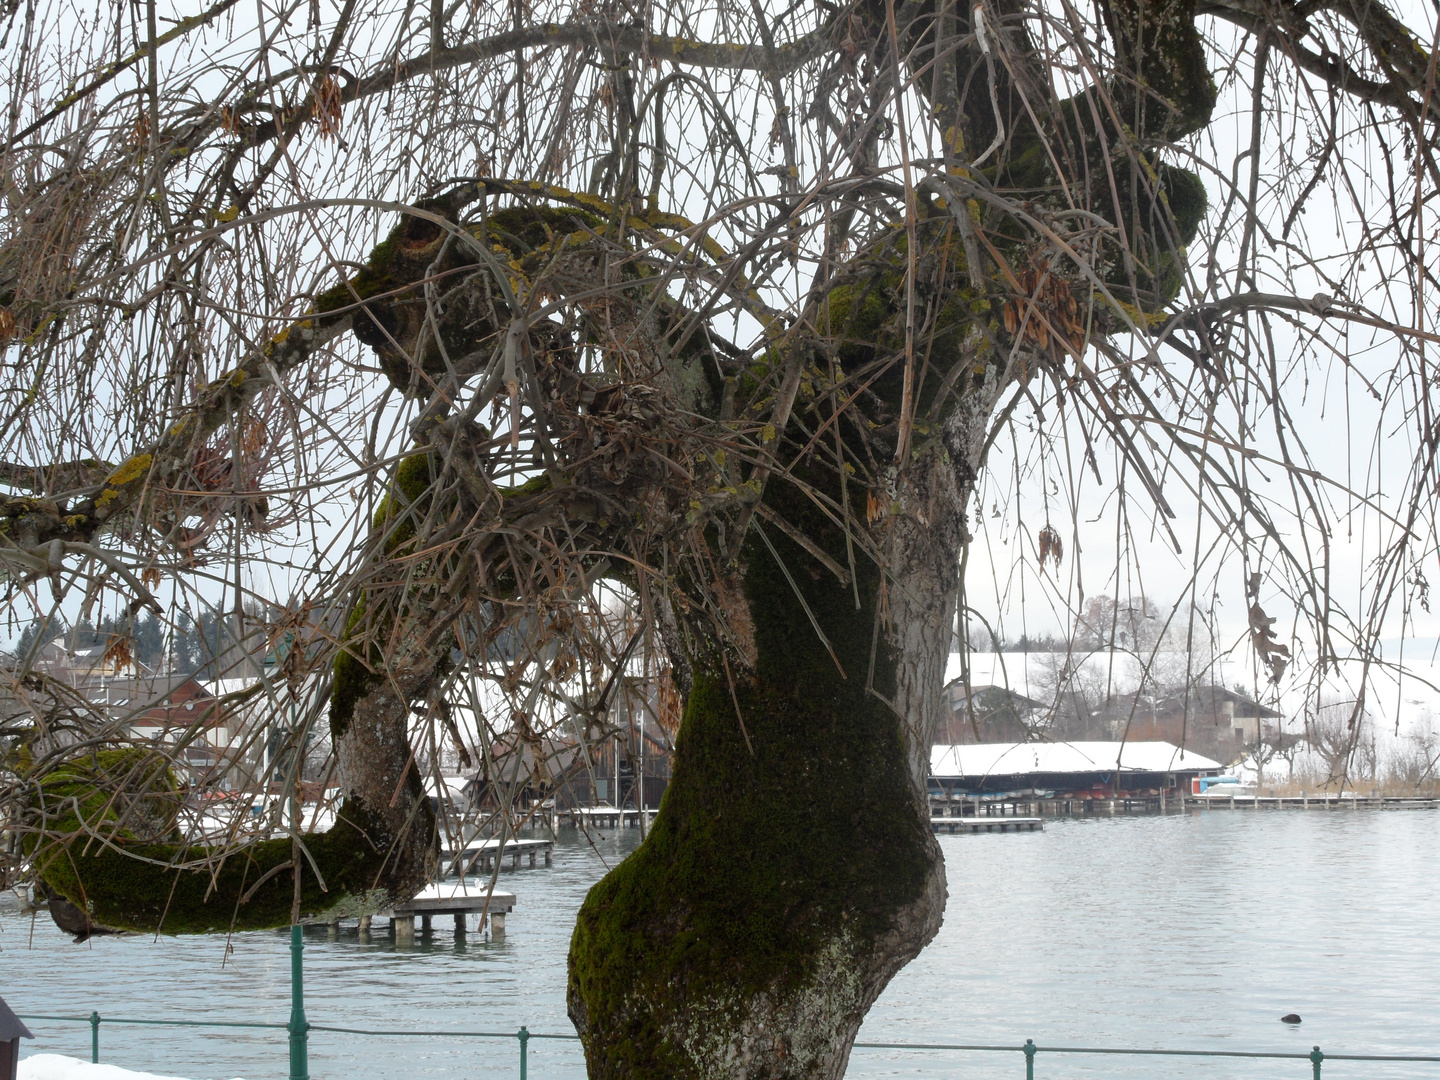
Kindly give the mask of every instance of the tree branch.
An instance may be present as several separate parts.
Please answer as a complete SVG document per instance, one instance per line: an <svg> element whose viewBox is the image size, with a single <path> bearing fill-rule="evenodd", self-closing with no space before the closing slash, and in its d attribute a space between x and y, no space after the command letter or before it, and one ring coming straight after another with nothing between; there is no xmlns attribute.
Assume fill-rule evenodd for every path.
<svg viewBox="0 0 1440 1080"><path fill-rule="evenodd" d="M1197 6L1197 13L1216 16L1254 33L1265 27L1280 40L1284 52L1301 69L1316 76L1335 89L1373 103L1394 108L1417 120L1428 111L1430 117L1440 119L1440 96L1425 93L1430 56L1407 29L1378 3L1353 4L1348 2L1324 4L1354 26L1378 64L1391 78L1387 83L1366 77L1333 53L1319 53L1300 43L1310 32L1307 18L1293 4L1276 12L1270 5L1250 0L1207 0Z"/></svg>
<svg viewBox="0 0 1440 1080"><path fill-rule="evenodd" d="M1 153L8 152L26 138L71 107L86 100L96 91L130 68L151 56L152 45L147 43L136 51L102 68L99 75L83 86L67 94L42 115L10 139ZM208 24L236 4L239 0L222 0L201 14L183 20L155 40L153 47L165 45L199 27Z"/></svg>
<svg viewBox="0 0 1440 1080"><path fill-rule="evenodd" d="M828 24L790 43L769 49L759 44L714 43L682 38L651 35L641 28L617 25L604 20L583 20L564 24L548 23L494 35L464 45L423 53L397 64L389 62L377 66L371 74L352 81L342 89L341 100L344 106L387 92L420 76L467 66L529 49L591 44L610 54L643 52L648 58L708 69L758 71L775 77L790 73L823 52L832 34ZM239 151L256 147L277 138L280 127L273 120L241 127ZM214 119L179 139L180 145L193 147L219 125ZM246 96L252 99L274 82L249 90Z"/></svg>

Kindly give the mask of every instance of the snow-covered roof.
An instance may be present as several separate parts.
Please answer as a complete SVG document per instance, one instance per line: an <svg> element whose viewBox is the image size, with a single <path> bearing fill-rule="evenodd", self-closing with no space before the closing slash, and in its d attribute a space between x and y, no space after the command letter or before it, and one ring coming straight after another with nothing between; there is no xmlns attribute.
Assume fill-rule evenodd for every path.
<svg viewBox="0 0 1440 1080"><path fill-rule="evenodd" d="M463 795L464 788L471 782L471 777L460 775L455 776L443 775L437 778L434 774L427 771L422 778L422 782L427 795L436 796L441 795L441 786L443 785L445 794L449 797L453 797Z"/></svg>
<svg viewBox="0 0 1440 1080"><path fill-rule="evenodd" d="M1162 741L1084 741L1061 743L1004 743L934 746L931 753L931 775L938 777L966 777L1039 773L1080 773L1115 770L1118 760L1120 772L1208 771L1221 769L1220 763Z"/></svg>

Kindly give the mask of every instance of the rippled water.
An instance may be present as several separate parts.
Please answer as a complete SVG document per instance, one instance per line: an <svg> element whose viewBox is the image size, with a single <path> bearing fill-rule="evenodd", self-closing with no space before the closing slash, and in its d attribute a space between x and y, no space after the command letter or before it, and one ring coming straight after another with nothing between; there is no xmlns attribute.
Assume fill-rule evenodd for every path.
<svg viewBox="0 0 1440 1080"><path fill-rule="evenodd" d="M951 892L945 923L936 941L892 983L862 1028L861 1041L948 1042L1235 1049L1440 1054L1435 1012L1440 1000L1440 812L1214 812L1164 817L1048 822L1044 833L942 837ZM552 868L504 872L501 885L519 897L502 941L471 935L462 946L439 926L433 939L397 949L383 932L363 945L352 926L331 942L322 926L306 932L306 1003L311 1023L368 1028L572 1032L564 1011L565 953L575 910L590 884L639 839L633 828L592 848L563 830ZM22 916L0 907L0 994L19 1012L284 1022L288 1016L288 934L271 932L188 939L106 938L75 946L47 918ZM315 1032L309 1044L314 1077L515 1077L519 1066L515 1040L367 1037ZM286 1033L104 1026L101 1060L183 1077L285 1077ZM1308 1079L1309 1063L1045 1056L1037 1060L1037 1080L1087 1076L1132 1080L1198 1075ZM855 1050L850 1077L1023 1078L1021 1056ZM577 1043L532 1040L529 1076L538 1080L568 1080L584 1075ZM89 1055L89 1028L37 1021L23 1051ZM1325 1064L1326 1080L1435 1077L1440 1065ZM1280 1025L1278 1016L1293 1011L1305 1018L1299 1029Z"/></svg>

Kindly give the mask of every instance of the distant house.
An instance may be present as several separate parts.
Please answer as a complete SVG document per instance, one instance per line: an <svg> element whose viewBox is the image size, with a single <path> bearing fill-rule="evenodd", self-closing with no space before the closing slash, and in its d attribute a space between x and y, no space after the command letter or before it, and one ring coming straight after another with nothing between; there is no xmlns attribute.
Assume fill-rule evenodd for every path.
<svg viewBox="0 0 1440 1080"><path fill-rule="evenodd" d="M198 783L213 780L228 772L235 762L231 748L235 718L221 710L214 694L195 678L188 676L174 676L152 679L109 680L103 685L81 687L91 700L104 706L115 719L123 721L134 738L172 745L184 742L175 762L189 771L189 782Z"/></svg>
<svg viewBox="0 0 1440 1080"><path fill-rule="evenodd" d="M1090 741L1082 742L1030 742L936 746L931 750L931 792L960 797L1022 793L1067 798L1104 798L1151 795L1179 790L1188 792L1192 777L1219 773L1221 763L1162 741Z"/></svg>
<svg viewBox="0 0 1440 1080"><path fill-rule="evenodd" d="M521 787L511 792L516 806L524 807L553 798L562 809L600 804L635 806L643 779L643 798L647 808L657 808L671 776L673 745L670 734L646 711L642 722L639 708L617 717L619 730L613 737L584 743L555 734L536 744L523 739L514 731L501 732L490 744L488 759L477 762L477 770L464 785L461 792L473 807L495 808L516 777L529 778ZM537 767L536 749L544 755L543 767ZM491 768L498 780L492 783Z"/></svg>
<svg viewBox="0 0 1440 1080"><path fill-rule="evenodd" d="M1029 738L1033 730L1032 719L1043 710L1044 704L1007 688L991 684L967 685L963 679L955 679L946 685L943 692L948 707L935 738L935 743L948 745L986 743L1022 742Z"/></svg>
<svg viewBox="0 0 1440 1080"><path fill-rule="evenodd" d="M195 678L186 676L168 680L157 680L150 684L151 693L146 693L143 686L135 686L136 695L129 703L121 703L117 708L128 704L127 720L134 736L172 741L181 734L202 726L207 742L219 745L228 744L230 718L222 713L216 696ZM160 690L163 681L172 682L168 689Z"/></svg>
<svg viewBox="0 0 1440 1080"><path fill-rule="evenodd" d="M670 779L674 748L669 732L652 720L642 725L632 717L623 726L618 737L593 748L591 765L594 771L593 802L634 806L639 794L637 790L643 776L643 800L647 808L657 808ZM589 778L585 773L583 759L573 774L583 785Z"/></svg>
<svg viewBox="0 0 1440 1080"><path fill-rule="evenodd" d="M423 788L433 811L438 815L464 815L472 808L471 795L480 791L476 778L468 778L462 775L442 774L438 776L427 771L421 778Z"/></svg>
<svg viewBox="0 0 1440 1080"><path fill-rule="evenodd" d="M1268 730L1265 721L1279 719L1283 714L1260 703L1238 691L1214 684L1200 684L1190 688L1187 694L1183 688L1171 689L1156 695L1124 694L1111 699L1101 712L1109 730L1116 738L1144 741L1161 740L1194 749L1224 761L1235 760L1262 741Z"/></svg>
<svg viewBox="0 0 1440 1080"><path fill-rule="evenodd" d="M200 681L185 675L154 675L142 669L140 674L113 675L111 666L71 665L73 657L102 650L99 646L85 651L51 650L48 671L35 664L38 672L74 689L59 695L47 690L64 708L83 708L88 712L95 731L109 732L110 736L164 747L171 756L181 782L192 783L214 780L228 774L235 762L231 748L235 732L234 718L220 711L215 695ZM6 693L6 710L24 713L37 706L35 701L21 701Z"/></svg>
<svg viewBox="0 0 1440 1080"><path fill-rule="evenodd" d="M38 652L33 666L36 671L76 685L80 683L108 677L120 677L128 672L146 675L154 673L128 655L103 643L68 649L61 637L44 644Z"/></svg>

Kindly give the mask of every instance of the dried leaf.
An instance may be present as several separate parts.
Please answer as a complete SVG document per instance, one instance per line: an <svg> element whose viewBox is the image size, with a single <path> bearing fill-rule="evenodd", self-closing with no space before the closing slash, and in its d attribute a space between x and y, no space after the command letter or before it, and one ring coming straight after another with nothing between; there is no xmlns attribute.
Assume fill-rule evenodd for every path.
<svg viewBox="0 0 1440 1080"><path fill-rule="evenodd" d="M889 511L890 500L884 492L869 491L867 494L866 515L867 524L872 524L877 520L887 515Z"/></svg>
<svg viewBox="0 0 1440 1080"><path fill-rule="evenodd" d="M268 433L262 423L258 420L253 419L247 424L242 444L242 449L246 456L254 457L264 448L268 440Z"/></svg>
<svg viewBox="0 0 1440 1080"><path fill-rule="evenodd" d="M322 138L329 139L337 137L340 132L343 121L343 98L340 85L333 75L327 75L317 86L312 104L312 117L319 125Z"/></svg>
<svg viewBox="0 0 1440 1080"><path fill-rule="evenodd" d="M1037 535L1040 569L1044 570L1047 560L1053 559L1057 571L1063 558L1063 543L1060 533L1048 522Z"/></svg>
<svg viewBox="0 0 1440 1080"><path fill-rule="evenodd" d="M105 663L113 663L117 670L134 666L134 658L131 638L127 635L113 634L109 638L102 658Z"/></svg>

